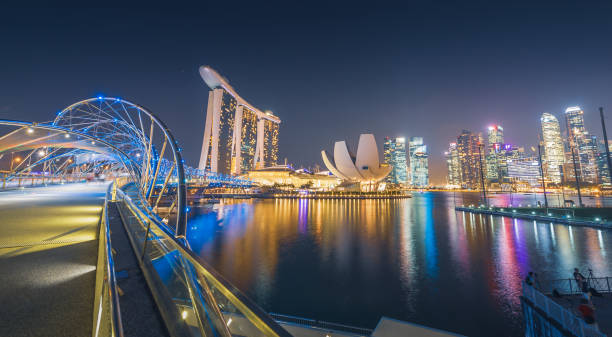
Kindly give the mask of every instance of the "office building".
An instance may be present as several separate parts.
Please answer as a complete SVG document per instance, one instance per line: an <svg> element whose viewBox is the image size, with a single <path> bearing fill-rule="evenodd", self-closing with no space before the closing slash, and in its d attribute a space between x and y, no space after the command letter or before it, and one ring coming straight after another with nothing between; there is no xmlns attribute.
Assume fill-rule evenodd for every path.
<svg viewBox="0 0 612 337"><path fill-rule="evenodd" d="M457 150L459 158L459 162L461 178L461 184L463 188L476 189L480 188L481 173L484 169L481 170L481 165L484 160L482 157L484 149L480 148L482 143L480 135L471 132L467 130L463 130L457 139Z"/></svg>
<svg viewBox="0 0 612 337"><path fill-rule="evenodd" d="M383 146L384 153L383 154L384 162L392 167L391 173L385 178L385 181L392 184L396 184L400 185L408 183L407 175L408 173L406 155L406 143L405 138L401 137L395 138L386 137Z"/></svg>
<svg viewBox="0 0 612 337"><path fill-rule="evenodd" d="M461 176L459 156L457 148L457 143L450 143L448 151L445 154L447 166L448 175L447 176L447 184L452 186L457 187L461 186Z"/></svg>
<svg viewBox="0 0 612 337"><path fill-rule="evenodd" d="M486 167L486 177L489 182L497 182L503 178L500 171L500 161L503 161L503 144L504 146L503 128L499 125L493 125L488 127L487 134L487 138L488 142L487 147L487 151L485 163Z"/></svg>
<svg viewBox="0 0 612 337"><path fill-rule="evenodd" d="M565 161L563 141L562 142L561 131L559 122L555 116L549 113L543 113L540 119L541 123L542 148L543 152L542 156L545 176L549 181L556 184L560 184L562 181L563 166Z"/></svg>
<svg viewBox="0 0 612 337"><path fill-rule="evenodd" d="M539 162L536 158L532 157L522 157L524 158L512 159L507 159L508 171L508 177L511 182L516 185L527 184L532 187L541 185L541 178Z"/></svg>
<svg viewBox="0 0 612 337"><path fill-rule="evenodd" d="M599 177L599 184L610 185L612 182L610 178L607 159L607 155L604 141L599 142L599 149L597 155L597 160ZM609 149L612 149L612 141L609 141Z"/></svg>
<svg viewBox="0 0 612 337"><path fill-rule="evenodd" d="M411 137L409 144L410 175L410 184L415 187L425 187L429 185L429 178L428 159L427 146L423 142L423 137Z"/></svg>
<svg viewBox="0 0 612 337"><path fill-rule="evenodd" d="M576 161L576 169L581 181L589 183L597 183L596 145L592 143L593 139L585 129L584 120L584 112L579 106L574 107L568 107L565 112L566 121L566 125L568 132L568 142L569 148L567 149L569 153L566 153L566 163L571 163L569 172L573 170L573 165L572 152L573 150ZM570 175L573 177L573 173Z"/></svg>

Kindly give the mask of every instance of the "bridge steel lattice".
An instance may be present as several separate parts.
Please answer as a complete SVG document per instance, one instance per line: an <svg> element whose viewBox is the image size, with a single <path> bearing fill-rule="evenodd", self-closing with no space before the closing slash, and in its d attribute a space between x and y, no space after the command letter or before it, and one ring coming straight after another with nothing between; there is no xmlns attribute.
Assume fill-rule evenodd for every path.
<svg viewBox="0 0 612 337"><path fill-rule="evenodd" d="M4 172L3 185L17 181L20 187L23 180L50 182L78 179L93 173L111 175L125 179L137 186L141 199L146 201L147 210L173 229L177 237L185 237L186 227L186 195L184 162L175 138L165 124L155 115L143 107L123 99L99 96L77 102L60 111L52 123L37 123L9 120L0 120L0 125L19 127L0 138L0 154L11 153L9 170ZM15 153L21 152L25 155L15 157Z"/></svg>

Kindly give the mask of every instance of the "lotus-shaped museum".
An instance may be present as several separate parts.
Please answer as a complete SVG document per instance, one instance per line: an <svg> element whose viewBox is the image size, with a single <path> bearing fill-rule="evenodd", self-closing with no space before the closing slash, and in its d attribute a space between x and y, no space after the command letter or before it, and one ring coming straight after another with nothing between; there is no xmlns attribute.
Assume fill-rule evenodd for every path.
<svg viewBox="0 0 612 337"><path fill-rule="evenodd" d="M356 156L350 152L345 141L335 141L333 161L325 150L321 151L323 161L330 172L339 178L344 180L361 184L362 190L371 190L376 189L376 185L391 172L392 167L384 164L380 165L378 151L374 135L370 134L361 134L359 140Z"/></svg>

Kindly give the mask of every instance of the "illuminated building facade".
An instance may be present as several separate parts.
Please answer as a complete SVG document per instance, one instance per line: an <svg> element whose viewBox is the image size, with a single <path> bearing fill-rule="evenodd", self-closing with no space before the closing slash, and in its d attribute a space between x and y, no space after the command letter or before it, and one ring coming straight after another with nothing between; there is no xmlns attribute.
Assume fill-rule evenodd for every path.
<svg viewBox="0 0 612 337"><path fill-rule="evenodd" d="M554 183L558 184L562 182L562 168L565 161L563 142L561 136L560 126L559 122L555 116L549 113L543 113L540 119L541 125L543 152L544 171L547 179Z"/></svg>
<svg viewBox="0 0 612 337"><path fill-rule="evenodd" d="M497 162L498 182L501 183L507 182L508 174L508 159L515 159L519 157L519 152L523 150L512 144L503 144L497 156Z"/></svg>
<svg viewBox="0 0 612 337"><path fill-rule="evenodd" d="M269 120L263 120L263 159L264 157L263 163L265 167L270 166L275 166L278 162L278 145L279 123Z"/></svg>
<svg viewBox="0 0 612 337"><path fill-rule="evenodd" d="M457 148L457 143L450 143L448 151L445 154L447 166L448 175L447 176L447 184L454 186L461 186L461 176L459 156Z"/></svg>
<svg viewBox="0 0 612 337"><path fill-rule="evenodd" d="M526 183L532 186L539 186L541 183L541 179L539 161L534 158L526 157L527 158L511 159L507 159L508 171L508 177L512 182L516 184L521 183Z"/></svg>
<svg viewBox="0 0 612 337"><path fill-rule="evenodd" d="M503 178L503 174L500 170L500 162L505 161L503 150L504 141L503 132L503 128L499 125L493 125L488 127L487 134L487 138L488 142L486 160L485 159L486 171L486 177L489 182L497 182Z"/></svg>
<svg viewBox="0 0 612 337"><path fill-rule="evenodd" d="M481 136L464 129L457 139L457 150L459 158L459 162L461 178L461 185L463 188L476 189L480 188L480 175L481 169L480 165L483 158L479 158L480 153L479 150L479 144L481 144Z"/></svg>
<svg viewBox="0 0 612 337"><path fill-rule="evenodd" d="M605 142L598 143L599 147L597 154L597 160L599 176L599 183L606 185L610 185L612 182L610 178L607 161L607 157L605 145ZM612 141L609 141L609 148L612 149Z"/></svg>
<svg viewBox="0 0 612 337"><path fill-rule="evenodd" d="M406 143L405 138L401 137L395 138L386 137L383 146L384 151L383 156L384 162L392 167L391 173L384 179L388 183L401 185L402 184L407 184L407 176L408 172L407 168L406 147Z"/></svg>
<svg viewBox="0 0 612 337"><path fill-rule="evenodd" d="M263 112L251 105L238 95L225 79L209 67L203 66L200 70L200 75L211 89L209 96L202 149L198 168L217 173L236 175L257 168L276 165L278 159L278 136L280 120L269 111Z"/></svg>
<svg viewBox="0 0 612 337"><path fill-rule="evenodd" d="M280 188L286 187L293 188L304 188L321 191L329 191L333 189L341 183L341 179L329 174L314 174L303 171L294 171L291 167L284 165L278 165L259 169L251 170L247 172L246 178L254 182L264 186L277 186Z"/></svg>
<svg viewBox="0 0 612 337"><path fill-rule="evenodd" d="M488 131L487 136L489 151L490 151L494 152L499 150L501 146L504 142L503 129L500 125L493 125L488 127Z"/></svg>
<svg viewBox="0 0 612 337"><path fill-rule="evenodd" d="M240 130L236 135L240 137L234 140L235 147L234 150L234 164L232 172L245 172L254 168L255 166L257 135L257 114L254 112L243 106L238 106L236 115L241 117L241 125L235 129ZM236 169L236 165L240 166L239 170ZM240 145L238 148L238 140L240 140Z"/></svg>
<svg viewBox="0 0 612 337"><path fill-rule="evenodd" d="M585 129L584 120L584 112L579 106L569 107L565 110L566 124L568 132L569 153L566 157L566 162L571 163L570 172L573 168L572 148L576 157L576 165L579 172L580 180L589 183L597 183L596 144L593 144L593 139Z"/></svg>
<svg viewBox="0 0 612 337"><path fill-rule="evenodd" d="M410 172L410 182L413 187L425 187L429 185L428 155L427 151L427 147L423 142L423 137L411 137L409 144Z"/></svg>

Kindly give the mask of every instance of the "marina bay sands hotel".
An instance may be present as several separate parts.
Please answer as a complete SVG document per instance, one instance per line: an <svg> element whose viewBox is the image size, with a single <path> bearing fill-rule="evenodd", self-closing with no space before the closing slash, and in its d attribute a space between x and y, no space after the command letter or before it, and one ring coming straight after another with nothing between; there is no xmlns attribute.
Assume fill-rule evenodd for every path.
<svg viewBox="0 0 612 337"><path fill-rule="evenodd" d="M201 66L199 70L201 77L211 89L209 93L203 144L198 168L217 173L238 175L251 170L275 165L278 160L278 136L280 120L269 111L264 112L256 108L240 97L224 78L211 68L207 66Z"/></svg>

